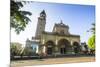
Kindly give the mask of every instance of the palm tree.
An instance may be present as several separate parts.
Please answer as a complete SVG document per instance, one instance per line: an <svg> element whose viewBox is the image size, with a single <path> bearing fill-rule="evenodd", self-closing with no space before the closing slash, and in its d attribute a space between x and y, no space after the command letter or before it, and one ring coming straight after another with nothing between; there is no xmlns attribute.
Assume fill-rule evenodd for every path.
<svg viewBox="0 0 100 67"><path fill-rule="evenodd" d="M21 32L19 31L24 31L25 28L29 21L30 22L31 21L28 16L31 16L32 15L31 12L22 10L19 9L25 6L23 5L27 2L23 1L21 2L13 0L9 0L11 1L10 8L11 12L10 13L11 18L10 16L11 22L10 20L11 30L12 28L16 30L14 31L18 34Z"/></svg>
<svg viewBox="0 0 100 67"><path fill-rule="evenodd" d="M95 23L92 23L92 28L91 26L90 30L86 31L89 32L93 32L91 33L95 34Z"/></svg>

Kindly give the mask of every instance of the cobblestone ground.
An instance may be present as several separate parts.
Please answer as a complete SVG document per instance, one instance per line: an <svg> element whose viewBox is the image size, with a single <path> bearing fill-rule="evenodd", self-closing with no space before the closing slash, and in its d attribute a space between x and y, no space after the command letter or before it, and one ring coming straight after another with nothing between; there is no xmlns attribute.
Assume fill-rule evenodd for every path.
<svg viewBox="0 0 100 67"><path fill-rule="evenodd" d="M67 58L69 57L66 57L62 58L52 58L44 59L40 59L26 60L12 61L11 60L11 65L10 63L11 67L19 67L28 66L37 65L41 65L54 64L61 64L74 63L88 62L94 62L95 61L95 57L73 57Z"/></svg>

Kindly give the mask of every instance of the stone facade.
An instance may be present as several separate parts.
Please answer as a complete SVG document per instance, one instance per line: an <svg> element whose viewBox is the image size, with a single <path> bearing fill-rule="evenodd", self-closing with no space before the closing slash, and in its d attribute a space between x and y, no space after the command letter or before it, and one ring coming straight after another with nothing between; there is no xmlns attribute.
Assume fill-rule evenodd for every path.
<svg viewBox="0 0 100 67"><path fill-rule="evenodd" d="M44 10L40 13L40 17L38 19L37 27L36 34L34 38L31 38L35 41L31 41L32 40L28 41L29 42L25 45L30 45L30 41L32 43L32 42L34 43L38 43L38 47L37 51L38 51L37 53L43 56L54 55L62 55L69 54L78 53L80 50L80 37L81 36L77 35L70 34L69 30L69 26L64 24L62 20L61 19L60 23L54 25L53 30L52 32L47 32L45 31L46 19L46 14ZM78 52L75 52L76 51Z"/></svg>

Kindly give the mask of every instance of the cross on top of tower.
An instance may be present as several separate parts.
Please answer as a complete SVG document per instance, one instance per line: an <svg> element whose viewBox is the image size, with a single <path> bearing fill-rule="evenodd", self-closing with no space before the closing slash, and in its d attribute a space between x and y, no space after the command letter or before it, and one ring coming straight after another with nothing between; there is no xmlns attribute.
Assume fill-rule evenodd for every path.
<svg viewBox="0 0 100 67"><path fill-rule="evenodd" d="M62 19L60 22L61 25L64 25Z"/></svg>

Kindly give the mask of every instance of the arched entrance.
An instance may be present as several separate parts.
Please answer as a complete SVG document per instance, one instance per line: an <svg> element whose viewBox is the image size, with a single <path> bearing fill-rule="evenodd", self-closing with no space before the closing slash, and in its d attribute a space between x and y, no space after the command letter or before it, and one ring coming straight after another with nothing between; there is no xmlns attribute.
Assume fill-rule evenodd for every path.
<svg viewBox="0 0 100 67"><path fill-rule="evenodd" d="M70 49L71 48L70 43L69 41L65 39L62 39L58 41L58 45L60 53L61 54L66 54Z"/></svg>
<svg viewBox="0 0 100 67"><path fill-rule="evenodd" d="M46 44L46 51L47 55L52 55L54 50L54 42L52 41L48 41Z"/></svg>
<svg viewBox="0 0 100 67"><path fill-rule="evenodd" d="M73 45L74 53L79 53L80 51L80 46L78 42L74 42Z"/></svg>

